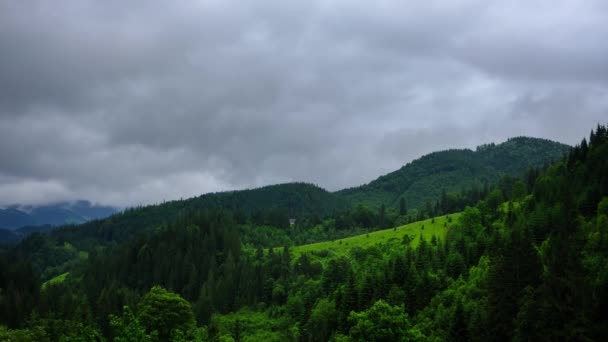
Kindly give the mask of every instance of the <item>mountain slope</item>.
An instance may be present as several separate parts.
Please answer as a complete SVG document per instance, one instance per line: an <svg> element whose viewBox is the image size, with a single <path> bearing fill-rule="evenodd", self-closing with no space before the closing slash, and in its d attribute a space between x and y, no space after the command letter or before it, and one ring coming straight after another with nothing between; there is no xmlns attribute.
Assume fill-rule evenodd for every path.
<svg viewBox="0 0 608 342"><path fill-rule="evenodd" d="M0 229L13 229L33 223L33 217L22 211L21 211L14 207L10 207L3 209L0 208Z"/></svg>
<svg viewBox="0 0 608 342"><path fill-rule="evenodd" d="M287 223L287 218L299 218L313 216L325 216L342 209L346 208L346 202L339 197L315 185L304 183L288 183L243 190L205 194L198 197L129 209L103 220L92 221L82 225L65 227L53 232L53 236L61 240L74 241L88 240L94 244L103 241L113 241L118 242L127 240L141 234L149 233L161 225L173 223L181 216L208 209L224 209L242 213L246 215L254 215L262 211L269 215L273 215Z"/></svg>
<svg viewBox="0 0 608 342"><path fill-rule="evenodd" d="M365 185L339 191L335 193L352 204L360 203L372 206L383 204L390 206L397 206L401 197L405 198L409 208L420 208L428 201L435 202L441 195L442 191L451 192L456 192L476 186L481 187L486 182L495 182L505 175L520 176L527 169L531 167L538 167L563 157L571 147L563 144L544 139L521 137L516 137L498 145L490 144L480 146L474 151L467 149L455 149L431 153L409 163L398 170L383 176Z"/></svg>

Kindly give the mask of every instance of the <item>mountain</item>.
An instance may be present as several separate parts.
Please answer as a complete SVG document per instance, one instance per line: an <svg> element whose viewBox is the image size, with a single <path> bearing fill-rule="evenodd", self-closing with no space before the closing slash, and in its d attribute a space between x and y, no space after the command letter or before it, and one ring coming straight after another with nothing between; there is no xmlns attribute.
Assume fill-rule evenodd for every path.
<svg viewBox="0 0 608 342"><path fill-rule="evenodd" d="M16 242L19 241L19 238L13 231L5 229L0 229L0 245L5 244L11 244Z"/></svg>
<svg viewBox="0 0 608 342"><path fill-rule="evenodd" d="M80 200L73 202L64 202L46 205L35 206L13 205L0 210L0 229L14 230L20 227L49 225L56 226L68 224L77 224L109 216L117 212L117 209L112 207L94 205L88 201Z"/></svg>
<svg viewBox="0 0 608 342"><path fill-rule="evenodd" d="M570 149L568 145L544 139L524 137L516 137L499 144L488 144L479 146L475 151L468 149L453 149L428 154L405 165L398 170L382 176L371 182L361 186L337 191L337 195L354 205L359 203L376 207L382 204L395 207L399 204L400 198L404 198L409 208L420 208L428 201L434 202L439 199L443 191L448 192L458 192L475 187L483 187L485 183L492 183L497 181L505 175L520 176L529 168L537 168L562 158Z"/></svg>
<svg viewBox="0 0 608 342"><path fill-rule="evenodd" d="M20 210L15 206L11 206L4 209L0 208L0 229L13 229L30 224L34 223L34 218L27 213Z"/></svg>

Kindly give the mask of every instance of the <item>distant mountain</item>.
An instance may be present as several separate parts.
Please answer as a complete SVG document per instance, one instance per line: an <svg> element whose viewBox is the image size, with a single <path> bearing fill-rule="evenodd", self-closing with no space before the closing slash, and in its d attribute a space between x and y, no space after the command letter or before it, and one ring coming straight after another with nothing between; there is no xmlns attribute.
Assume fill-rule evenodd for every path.
<svg viewBox="0 0 608 342"><path fill-rule="evenodd" d="M485 182L490 183L497 181L504 175L521 176L529 167L539 167L563 157L570 150L570 146L560 143L544 139L524 137L517 137L500 144L488 144L479 146L475 151L468 149L455 149L431 153L409 163L398 170L383 176L365 185L339 191L335 193L353 205L360 203L376 207L382 204L389 206L398 206L401 196L405 199L409 208L421 208L427 200L433 202L441 196L442 191L451 192L456 192L474 187L482 187Z"/></svg>
<svg viewBox="0 0 608 342"><path fill-rule="evenodd" d="M0 229L0 246L4 245L5 244L12 244L19 241L20 240L18 236L13 231L5 229Z"/></svg>
<svg viewBox="0 0 608 342"><path fill-rule="evenodd" d="M117 208L94 205L87 201L82 200L73 202L65 202L38 206L12 205L6 208L0 210L0 229L13 230L26 226L38 226L47 225L56 226L68 224L77 224L100 218L104 218L117 212Z"/></svg>

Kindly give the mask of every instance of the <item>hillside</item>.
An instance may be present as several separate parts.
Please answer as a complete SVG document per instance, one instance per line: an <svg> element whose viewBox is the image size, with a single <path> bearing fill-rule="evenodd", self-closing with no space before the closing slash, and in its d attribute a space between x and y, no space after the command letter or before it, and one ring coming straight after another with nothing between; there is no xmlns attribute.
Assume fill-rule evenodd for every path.
<svg viewBox="0 0 608 342"><path fill-rule="evenodd" d="M120 213L103 220L99 220L76 226L69 226L55 231L51 234L59 240L76 241L87 241L91 244L102 243L111 241L116 242L126 241L138 235L152 232L159 226L172 223L180 217L194 212L215 209L219 209L237 212L242 214L243 218L261 216L260 221L282 227L287 224L289 218L301 218L311 216L318 216L323 217L346 207L345 202L337 196L315 185L304 183L289 183L237 191L211 193L188 199L172 201L160 204L128 209Z"/></svg>
<svg viewBox="0 0 608 342"><path fill-rule="evenodd" d="M443 191L449 192L457 192L474 187L482 188L485 183L492 183L498 181L503 175L522 176L526 169L533 167L539 167L562 158L571 147L563 144L544 139L521 137L516 137L497 145L489 144L480 146L474 151L467 149L455 149L431 153L409 163L398 170L382 176L365 185L339 191L335 193L352 204L364 204L377 207L381 204L392 207L397 207L402 196L405 200L409 208L421 208L427 200L433 203L439 199Z"/></svg>

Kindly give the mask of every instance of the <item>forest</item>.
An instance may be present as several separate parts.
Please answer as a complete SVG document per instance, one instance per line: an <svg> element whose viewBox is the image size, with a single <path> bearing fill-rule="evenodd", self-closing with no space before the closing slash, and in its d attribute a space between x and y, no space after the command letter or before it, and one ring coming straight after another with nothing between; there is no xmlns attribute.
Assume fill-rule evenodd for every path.
<svg viewBox="0 0 608 342"><path fill-rule="evenodd" d="M608 128L599 124L586 138L563 154L564 146L543 147L546 154L538 153L537 141L516 138L500 146L484 146L475 151L430 155L421 161L434 166L417 170L410 165L361 187L332 194L310 184L299 183L267 187L261 191L224 193L128 210L107 219L57 229L50 233L34 233L14 246L4 247L0 255L0 341L537 341L608 341ZM430 197L413 196L419 172L426 170L437 177L417 185L433 184ZM457 187L441 187L442 181L465 176ZM537 158L532 165L518 163L532 154ZM446 158L470 168L455 168Z"/></svg>

